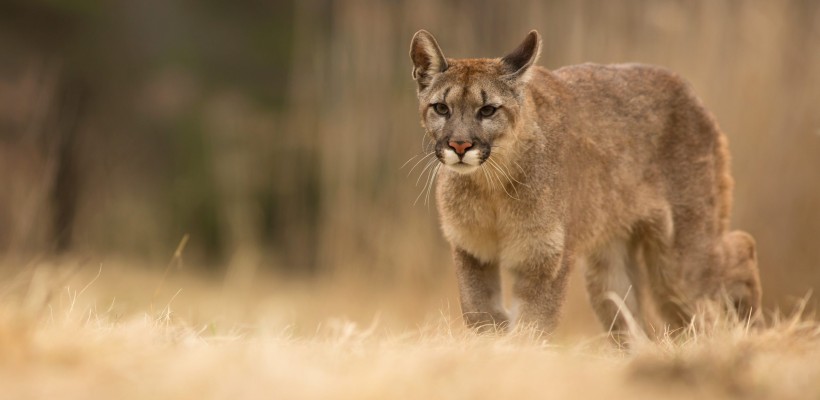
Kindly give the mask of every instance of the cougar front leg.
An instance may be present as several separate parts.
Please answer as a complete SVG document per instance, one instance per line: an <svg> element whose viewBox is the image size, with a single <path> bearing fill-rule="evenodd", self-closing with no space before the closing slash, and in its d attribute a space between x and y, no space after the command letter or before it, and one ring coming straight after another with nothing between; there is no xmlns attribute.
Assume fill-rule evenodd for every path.
<svg viewBox="0 0 820 400"><path fill-rule="evenodd" d="M516 326L532 327L539 331L549 333L556 327L564 299L569 269L569 261L565 255L555 254L544 258L531 260L512 269L514 280L513 288L516 301L519 302L519 312Z"/></svg>
<svg viewBox="0 0 820 400"><path fill-rule="evenodd" d="M498 264L482 262L463 250L455 249L454 254L462 314L466 325L480 332L492 332L506 329L509 322L508 317L503 307L500 283L500 276Z"/></svg>

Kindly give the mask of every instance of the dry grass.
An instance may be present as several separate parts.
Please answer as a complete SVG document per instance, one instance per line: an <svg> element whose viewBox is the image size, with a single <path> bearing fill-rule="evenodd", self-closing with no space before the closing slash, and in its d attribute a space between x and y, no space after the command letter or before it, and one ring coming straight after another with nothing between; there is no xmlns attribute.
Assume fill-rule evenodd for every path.
<svg viewBox="0 0 820 400"><path fill-rule="evenodd" d="M4 398L80 398L84 399L173 398L555 398L819 398L820 386L820 325L798 312L795 317L770 316L766 328L754 329L719 318L714 324L696 320L688 332L656 342L635 346L629 352L613 348L602 335L553 341L523 329L505 337L478 337L466 331L452 309L437 307L432 303L414 303L419 296L389 289L367 293L352 279L333 282L286 282L268 277L258 287L230 288L221 283L172 272L160 294L153 296L163 271L143 272L127 267L78 268L68 261L57 265L43 264L5 273L0 310L0 383ZM413 321L399 303L413 303L428 317ZM330 318L348 306L353 318ZM354 320L370 313L371 321L357 324ZM350 303L355 297L365 298L368 303Z"/></svg>

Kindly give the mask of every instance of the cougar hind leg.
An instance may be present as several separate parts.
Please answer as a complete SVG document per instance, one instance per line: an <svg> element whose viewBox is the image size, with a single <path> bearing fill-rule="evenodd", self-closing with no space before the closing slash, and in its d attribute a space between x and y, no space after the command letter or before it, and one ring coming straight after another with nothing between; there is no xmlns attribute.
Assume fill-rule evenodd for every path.
<svg viewBox="0 0 820 400"><path fill-rule="evenodd" d="M755 241L751 235L745 232L737 230L728 233L723 236L721 244L723 251L723 260L721 271L721 285L740 319L753 318L760 314L762 292L757 261Z"/></svg>
<svg viewBox="0 0 820 400"><path fill-rule="evenodd" d="M650 236L644 241L643 252L648 268L648 273L658 310L665 324L674 330L686 326L701 306L708 305L728 305L731 312L736 312L740 320L757 317L761 306L761 288L756 256L754 239L747 233L740 231L733 231L717 237L711 242L704 240L704 236L676 238L675 242L667 243Z"/></svg>
<svg viewBox="0 0 820 400"><path fill-rule="evenodd" d="M646 330L644 314L644 304L642 295L646 285L635 260L635 246L632 241L625 239L617 239L595 252L587 259L586 284L589 300L603 328L608 330L614 340L620 344L624 344L629 329L626 318L625 313L629 313L638 323L638 328ZM623 311L609 296L610 292L622 300L627 309Z"/></svg>
<svg viewBox="0 0 820 400"><path fill-rule="evenodd" d="M674 233L675 228L670 207L664 206L656 209L649 217L634 226L633 230L638 254L646 276L652 307L648 310L656 328L666 327L675 330L688 324L695 309L693 300L698 297L696 280L698 266L704 265L703 253L693 245L684 245Z"/></svg>

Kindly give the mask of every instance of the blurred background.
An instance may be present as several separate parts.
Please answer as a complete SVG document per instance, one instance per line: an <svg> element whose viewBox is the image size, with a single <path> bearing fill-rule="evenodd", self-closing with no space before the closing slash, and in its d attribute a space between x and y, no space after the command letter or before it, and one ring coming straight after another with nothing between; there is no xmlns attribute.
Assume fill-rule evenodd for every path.
<svg viewBox="0 0 820 400"><path fill-rule="evenodd" d="M315 0L226 2L179 0L5 0L0 3L0 258L23 260L58 257L130 260L144 268L162 270L184 236L189 235L184 254L191 270L241 286L269 273L330 281L366 277L363 286L412 287L418 295L456 299L449 250L438 230L435 207L412 203L422 188L402 164L420 150L420 128L408 50L412 34L423 27L435 34L447 57L498 57L513 49L530 29L538 29L544 38L541 65L551 69L580 62L639 62L663 65L687 77L730 139L736 183L733 225L757 237L766 306L785 306L820 283L820 2L809 0L690 1L686 0L621 1L591 0L567 1Z"/></svg>

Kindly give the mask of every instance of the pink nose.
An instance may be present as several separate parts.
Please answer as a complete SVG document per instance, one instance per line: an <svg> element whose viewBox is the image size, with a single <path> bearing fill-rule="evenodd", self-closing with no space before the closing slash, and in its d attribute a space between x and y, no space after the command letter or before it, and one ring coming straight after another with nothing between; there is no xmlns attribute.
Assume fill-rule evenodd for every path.
<svg viewBox="0 0 820 400"><path fill-rule="evenodd" d="M449 141L448 145L452 148L454 149L457 154L462 155L465 153L468 148L472 147L472 143L469 141Z"/></svg>

